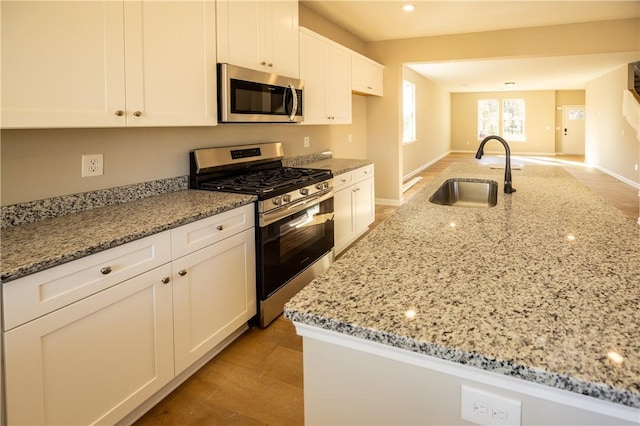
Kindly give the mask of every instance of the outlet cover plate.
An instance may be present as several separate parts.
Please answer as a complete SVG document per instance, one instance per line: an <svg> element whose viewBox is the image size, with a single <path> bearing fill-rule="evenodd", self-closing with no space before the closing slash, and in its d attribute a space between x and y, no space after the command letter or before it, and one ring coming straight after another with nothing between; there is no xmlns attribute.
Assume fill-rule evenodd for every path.
<svg viewBox="0 0 640 426"><path fill-rule="evenodd" d="M470 422L482 425L510 425L521 426L521 401L509 398L464 385L461 386L461 418Z"/></svg>
<svg viewBox="0 0 640 426"><path fill-rule="evenodd" d="M94 154L90 155L82 155L82 166L81 177L99 176L104 174L104 169L103 154Z"/></svg>

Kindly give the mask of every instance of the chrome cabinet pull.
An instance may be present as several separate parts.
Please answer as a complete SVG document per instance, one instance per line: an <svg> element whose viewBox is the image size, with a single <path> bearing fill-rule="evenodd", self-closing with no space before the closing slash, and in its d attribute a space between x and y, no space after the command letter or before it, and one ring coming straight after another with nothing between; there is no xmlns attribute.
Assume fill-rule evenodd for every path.
<svg viewBox="0 0 640 426"><path fill-rule="evenodd" d="M133 114L134 116L139 117L143 114L142 113L141 111L135 111Z"/></svg>
<svg viewBox="0 0 640 426"><path fill-rule="evenodd" d="M102 268L101 267L100 272L104 275L106 275L113 271L111 266L107 266Z"/></svg>
<svg viewBox="0 0 640 426"><path fill-rule="evenodd" d="M223 226L224 225L218 225L216 228L217 230L222 231L224 229Z"/></svg>
<svg viewBox="0 0 640 426"><path fill-rule="evenodd" d="M165 277L161 279L161 281L163 284L167 284L171 281L170 277Z"/></svg>
<svg viewBox="0 0 640 426"><path fill-rule="evenodd" d="M265 64L266 66L266 61L261 61L260 64L264 66Z"/></svg>
<svg viewBox="0 0 640 426"><path fill-rule="evenodd" d="M185 270L181 270L177 273L181 276L183 276L187 275L187 271Z"/></svg>
<svg viewBox="0 0 640 426"><path fill-rule="evenodd" d="M120 116L119 117L124 115L124 111L122 110L116 110L115 113L116 116Z"/></svg>

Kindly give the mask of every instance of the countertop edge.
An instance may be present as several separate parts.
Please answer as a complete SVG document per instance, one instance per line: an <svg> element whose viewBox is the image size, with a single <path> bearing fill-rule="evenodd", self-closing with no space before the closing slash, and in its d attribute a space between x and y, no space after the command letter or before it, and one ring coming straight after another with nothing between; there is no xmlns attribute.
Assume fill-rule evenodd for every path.
<svg viewBox="0 0 640 426"><path fill-rule="evenodd" d="M411 338L401 336L379 330L374 330L354 324L350 324L308 313L300 312L285 306L284 317L291 321L311 326L376 343L476 368L486 371L535 383L619 404L633 408L640 408L640 395L602 383L592 382L565 375L537 369L508 361L489 358L476 353L471 353L455 348L449 348L425 342L419 342Z"/></svg>

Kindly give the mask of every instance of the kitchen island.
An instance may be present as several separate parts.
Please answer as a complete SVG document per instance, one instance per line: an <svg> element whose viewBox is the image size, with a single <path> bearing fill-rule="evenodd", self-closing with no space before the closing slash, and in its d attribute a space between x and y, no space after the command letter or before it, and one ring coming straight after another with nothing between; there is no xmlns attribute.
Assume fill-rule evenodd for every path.
<svg viewBox="0 0 640 426"><path fill-rule="evenodd" d="M285 316L293 321L304 340L305 376L305 421L310 424L351 424L416 423L461 424L470 419L478 423L517 424L639 424L640 416L640 226L596 195L559 167L530 165L513 172L513 185L517 192L508 196L502 192L504 171L479 164L453 164L340 258L328 272L311 283L285 306ZM430 204L429 197L448 178L487 178L499 182L498 203L492 208L466 208ZM460 416L470 389L489 393L489 402L474 400L470 415Z"/></svg>

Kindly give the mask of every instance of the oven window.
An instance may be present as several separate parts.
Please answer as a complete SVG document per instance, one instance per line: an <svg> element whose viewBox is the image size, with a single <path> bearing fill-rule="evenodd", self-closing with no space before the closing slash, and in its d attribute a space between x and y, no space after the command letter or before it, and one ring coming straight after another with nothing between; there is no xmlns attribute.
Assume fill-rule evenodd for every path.
<svg viewBox="0 0 640 426"><path fill-rule="evenodd" d="M231 112L239 114L258 114L281 115L286 115L284 106L285 88L283 87L232 79L231 82Z"/></svg>
<svg viewBox="0 0 640 426"><path fill-rule="evenodd" d="M333 227L333 198L309 207L305 210L297 213L260 229L260 239L258 243L259 255L259 291L263 300L292 278L312 264L332 249L334 244Z"/></svg>

